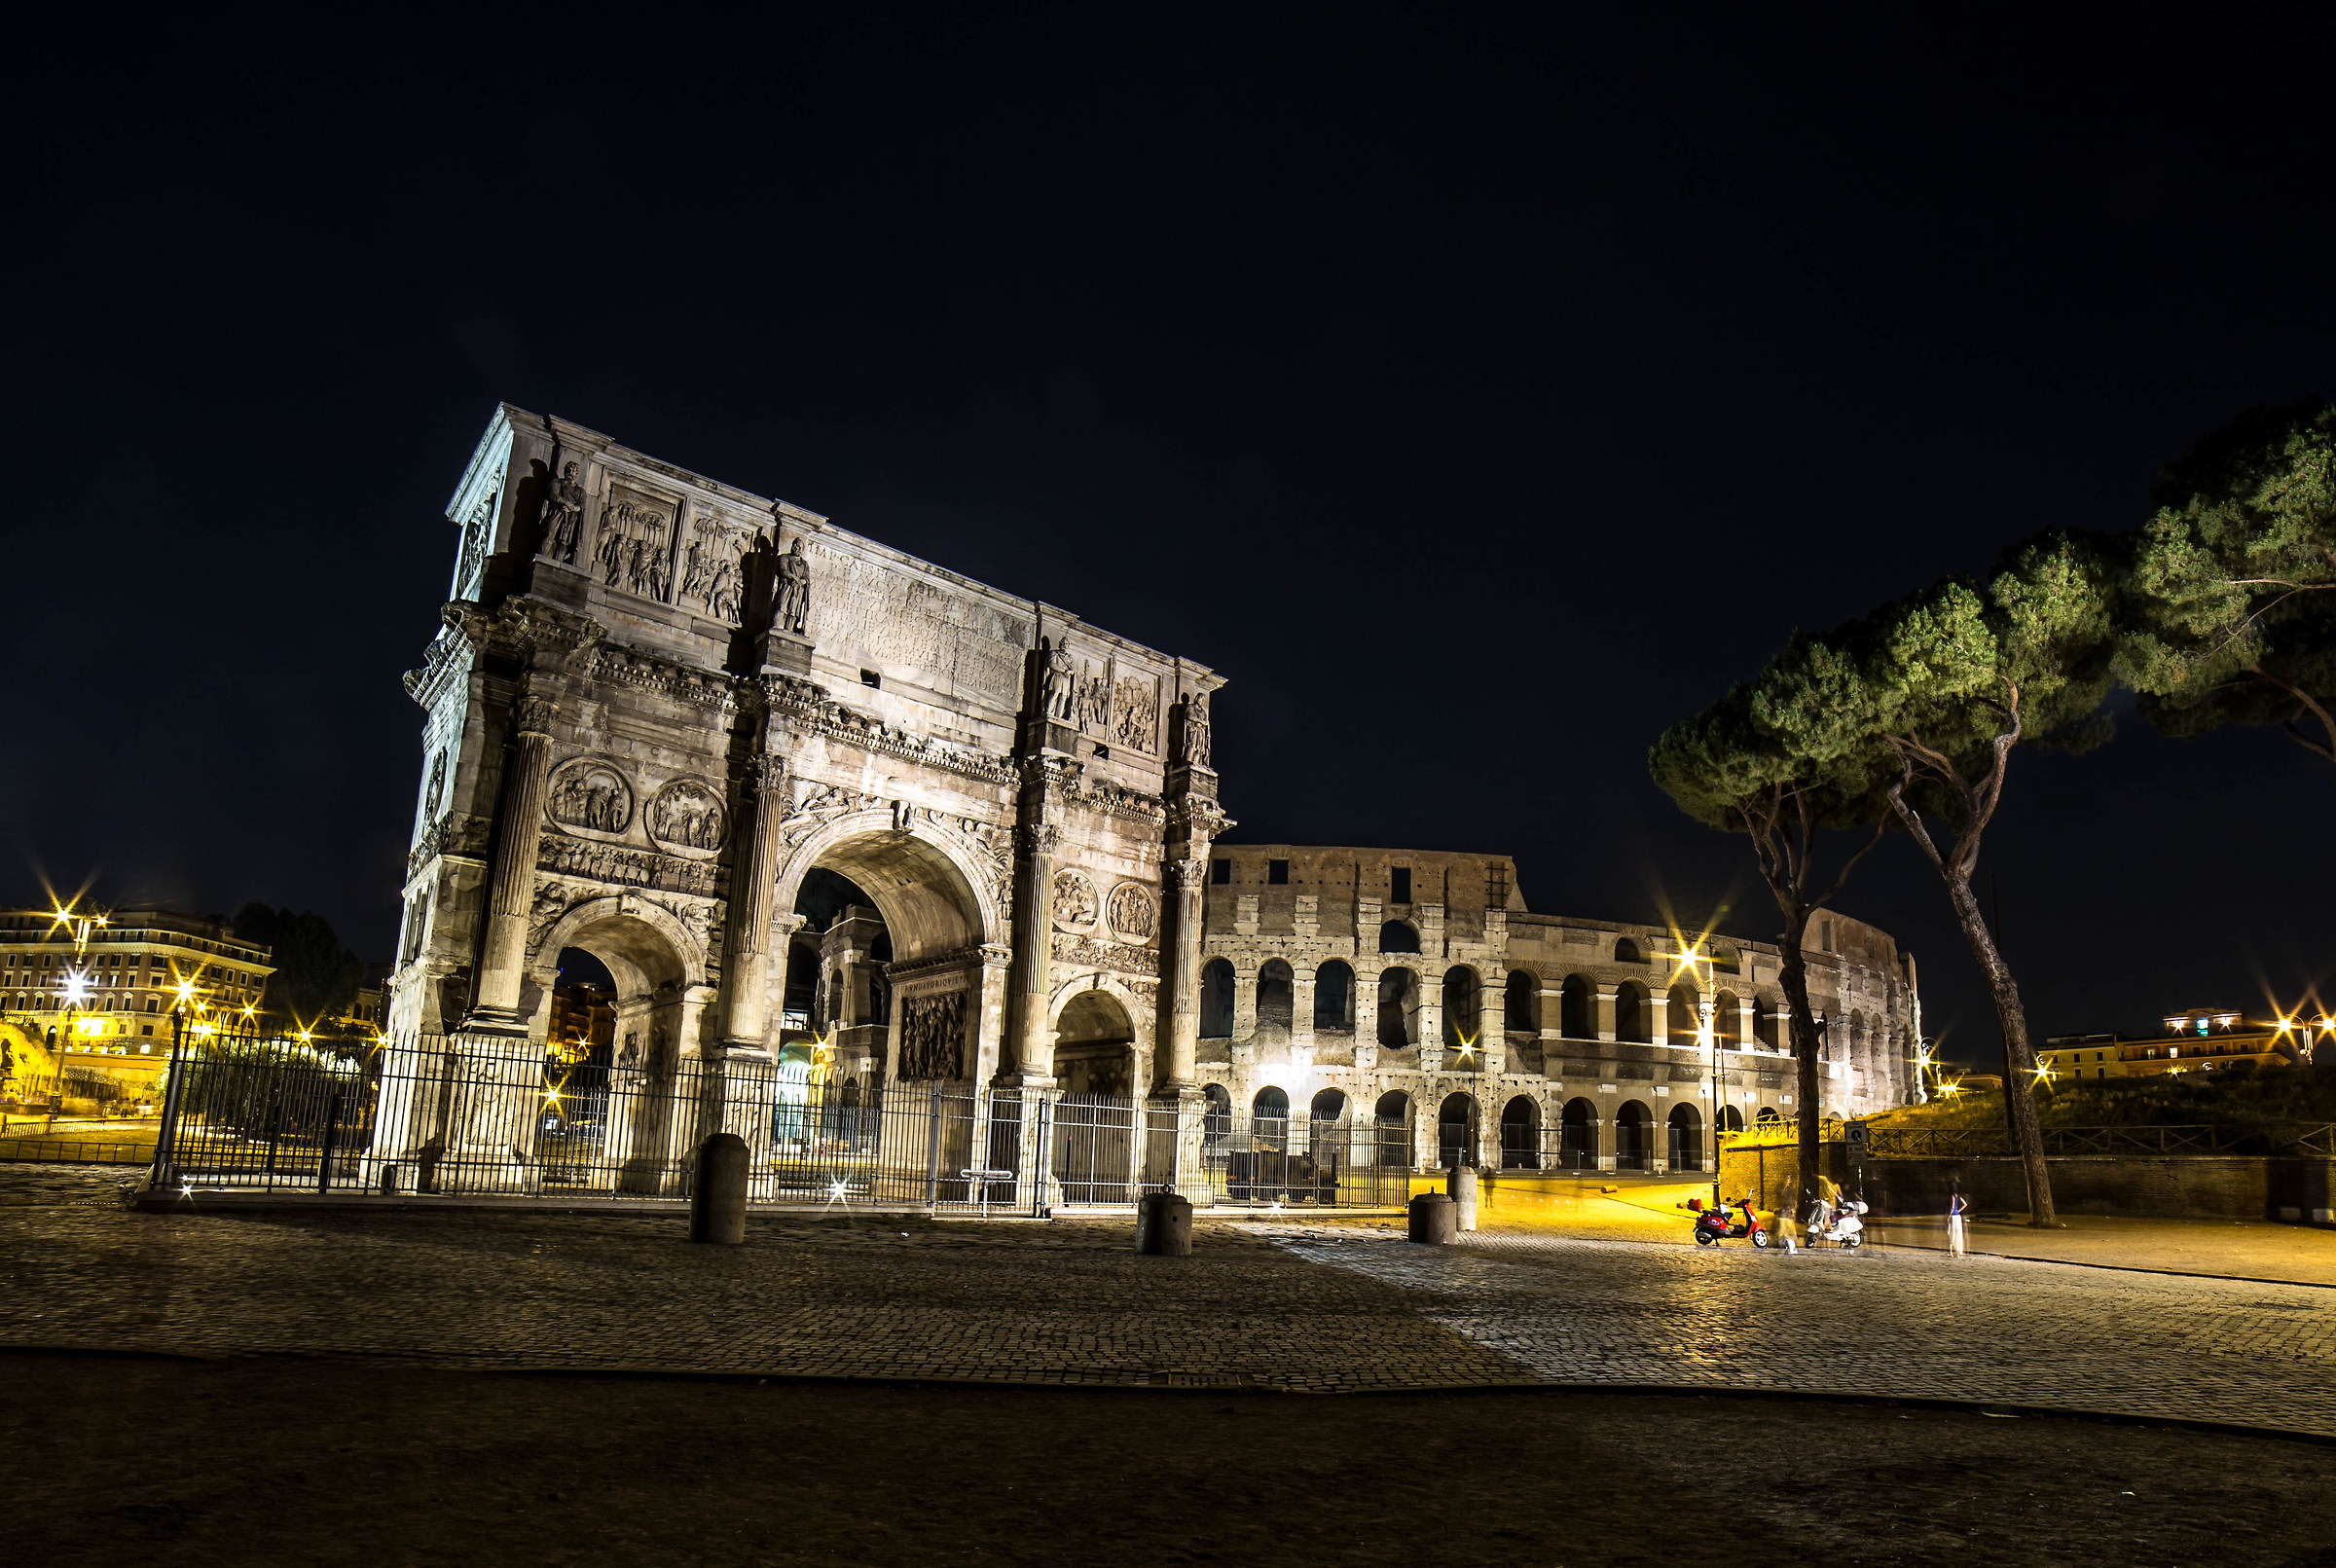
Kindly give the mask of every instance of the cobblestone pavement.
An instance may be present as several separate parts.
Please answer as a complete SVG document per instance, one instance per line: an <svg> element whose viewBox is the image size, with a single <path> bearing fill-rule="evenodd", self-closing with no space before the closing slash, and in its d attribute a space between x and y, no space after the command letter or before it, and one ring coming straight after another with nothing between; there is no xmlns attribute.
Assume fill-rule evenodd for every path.
<svg viewBox="0 0 2336 1568"><path fill-rule="evenodd" d="M1391 1225L1203 1223L1188 1260L1136 1258L1126 1220L1077 1223L756 1219L742 1249L687 1247L678 1218L502 1211L339 1211L152 1217L120 1206L119 1173L0 1166L0 1344L220 1355L330 1353L482 1367L542 1367L1349 1391L1565 1382L1649 1384L1931 1397L2221 1421L2336 1436L2336 1298L2319 1290L1923 1254L1782 1256L1526 1235L1479 1235L1449 1251L1411 1248Z"/></svg>
<svg viewBox="0 0 2336 1568"><path fill-rule="evenodd" d="M2188 1419L2336 1436L2336 1295L2308 1286L2118 1272L2007 1258L1955 1258L1916 1250L1768 1254L1737 1246L1694 1249L1515 1234L1477 1234L1451 1250L1409 1247L1392 1232L1335 1225L1282 1230L1276 1239L1300 1256L1398 1288L1431 1319L1555 1382L1892 1395Z"/></svg>

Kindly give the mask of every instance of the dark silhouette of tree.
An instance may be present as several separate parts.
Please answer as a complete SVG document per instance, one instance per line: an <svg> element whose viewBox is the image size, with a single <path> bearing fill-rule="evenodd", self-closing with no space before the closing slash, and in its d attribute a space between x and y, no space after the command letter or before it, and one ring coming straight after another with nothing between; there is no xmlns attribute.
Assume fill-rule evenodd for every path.
<svg viewBox="0 0 2336 1568"><path fill-rule="evenodd" d="M238 937L270 946L275 971L265 989L263 1010L279 1028L313 1028L345 1015L353 1003L365 974L363 961L341 945L336 932L325 917L307 911L297 913L256 902L246 904L232 923Z"/></svg>
<svg viewBox="0 0 2336 1568"><path fill-rule="evenodd" d="M2318 399L2286 407L2252 410L2202 440L2185 459L2169 467L2152 493L2158 508L2140 533L2131 574L2121 674L2141 694L2143 713L2166 734L2188 737L2229 724L2276 724L2311 752L2336 765L2336 410Z"/></svg>

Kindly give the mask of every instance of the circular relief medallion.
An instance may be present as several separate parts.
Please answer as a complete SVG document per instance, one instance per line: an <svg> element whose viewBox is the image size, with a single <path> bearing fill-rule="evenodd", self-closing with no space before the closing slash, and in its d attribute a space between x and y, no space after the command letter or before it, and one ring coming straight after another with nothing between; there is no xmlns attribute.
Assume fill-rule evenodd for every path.
<svg viewBox="0 0 2336 1568"><path fill-rule="evenodd" d="M1056 873L1053 885L1055 924L1060 927L1084 929L1094 926L1098 913L1098 899L1093 884L1081 872L1066 869Z"/></svg>
<svg viewBox="0 0 2336 1568"><path fill-rule="evenodd" d="M558 824L591 834L621 836L632 822L634 800L632 787L611 764L589 758L579 758L563 765L552 777L547 793L547 815Z"/></svg>
<svg viewBox="0 0 2336 1568"><path fill-rule="evenodd" d="M1147 942L1152 937L1155 926L1155 907L1151 893L1144 887L1133 882L1120 884L1111 893L1108 911L1112 927L1121 938L1134 942Z"/></svg>
<svg viewBox="0 0 2336 1568"><path fill-rule="evenodd" d="M662 849L686 857L710 857L720 849L726 833L726 812L720 796L708 784L692 778L668 783L652 798L644 820L650 836Z"/></svg>

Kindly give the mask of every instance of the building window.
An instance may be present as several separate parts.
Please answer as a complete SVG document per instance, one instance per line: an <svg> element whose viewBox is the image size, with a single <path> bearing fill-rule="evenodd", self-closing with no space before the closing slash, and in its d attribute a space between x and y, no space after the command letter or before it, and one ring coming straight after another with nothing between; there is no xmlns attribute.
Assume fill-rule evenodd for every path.
<svg viewBox="0 0 2336 1568"><path fill-rule="evenodd" d="M1219 858L1212 861L1212 882L1217 885L1230 885L1232 864L1229 859Z"/></svg>
<svg viewBox="0 0 2336 1568"><path fill-rule="evenodd" d="M1408 866L1396 866L1391 869L1390 902L1406 904L1411 901L1411 872Z"/></svg>
<svg viewBox="0 0 2336 1568"><path fill-rule="evenodd" d="M1290 862L1286 859L1276 858L1268 861L1267 881L1269 885L1287 885L1289 881Z"/></svg>

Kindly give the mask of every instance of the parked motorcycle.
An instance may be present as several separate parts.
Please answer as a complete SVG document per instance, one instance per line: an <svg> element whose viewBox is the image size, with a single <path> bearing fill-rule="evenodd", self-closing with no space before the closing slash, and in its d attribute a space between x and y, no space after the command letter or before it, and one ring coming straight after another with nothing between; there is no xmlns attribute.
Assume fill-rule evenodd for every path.
<svg viewBox="0 0 2336 1568"><path fill-rule="evenodd" d="M1681 1206L1695 1215L1695 1240L1698 1246L1716 1245L1721 1240L1749 1238L1756 1248L1769 1248L1771 1238L1754 1209L1751 1199L1748 1195L1733 1206L1724 1201L1707 1207L1701 1198L1691 1199Z"/></svg>
<svg viewBox="0 0 2336 1568"><path fill-rule="evenodd" d="M1813 1201L1805 1229L1805 1239L1812 1246L1822 1242L1834 1242L1851 1251L1863 1245L1864 1217L1869 1206L1861 1200L1843 1199L1838 1202L1820 1197Z"/></svg>

